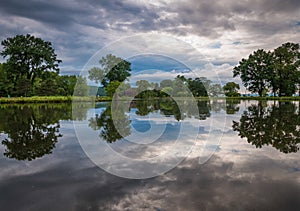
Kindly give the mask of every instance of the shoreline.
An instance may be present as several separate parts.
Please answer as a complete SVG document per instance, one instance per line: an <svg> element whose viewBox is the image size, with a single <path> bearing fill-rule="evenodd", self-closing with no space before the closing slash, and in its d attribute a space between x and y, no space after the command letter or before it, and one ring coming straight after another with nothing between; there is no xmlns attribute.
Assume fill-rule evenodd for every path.
<svg viewBox="0 0 300 211"><path fill-rule="evenodd" d="M13 97L9 98L5 97L0 97L0 104L22 103L24 104L27 103L61 103L82 102L107 102L112 100L111 97L105 97L107 96L99 97L90 97L68 96L34 96L32 97ZM268 101L300 101L300 96L297 96L293 97L197 97L194 99L199 100L247 100ZM164 98L150 98L148 100L162 99ZM178 99L183 98L181 99L186 99L183 97L179 97ZM138 100L145 100L147 99L135 99Z"/></svg>

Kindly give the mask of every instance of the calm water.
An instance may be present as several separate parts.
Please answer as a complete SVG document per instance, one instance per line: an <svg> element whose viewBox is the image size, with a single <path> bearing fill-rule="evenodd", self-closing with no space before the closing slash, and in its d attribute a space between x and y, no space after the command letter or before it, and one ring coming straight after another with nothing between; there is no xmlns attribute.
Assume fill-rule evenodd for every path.
<svg viewBox="0 0 300 211"><path fill-rule="evenodd" d="M112 106L108 103L99 103L95 105L83 104L73 105L73 115L71 104L25 105L0 105L0 188L0 210L7 210L300 210L300 154L299 150L300 136L300 111L298 102L286 102L270 101L266 102L248 101L199 101L197 111L189 108L189 104L176 105L173 101L140 101L117 104L116 123L112 118ZM149 179L128 179L115 176L99 168L95 163L100 162L109 163L112 158L100 146L108 146L115 152L131 159L150 159L170 149L174 140L183 132L186 142L196 142L194 148L182 162L166 173ZM144 134L150 131L151 136L159 135L152 144L149 136L134 136L134 134ZM193 125L197 125L197 139L190 139ZM99 152L97 161L86 156L92 154L93 150ZM188 127L186 134L179 129L185 122ZM85 135L81 129L92 135ZM185 110L180 109L185 105ZM100 148L94 148L98 144Z"/></svg>

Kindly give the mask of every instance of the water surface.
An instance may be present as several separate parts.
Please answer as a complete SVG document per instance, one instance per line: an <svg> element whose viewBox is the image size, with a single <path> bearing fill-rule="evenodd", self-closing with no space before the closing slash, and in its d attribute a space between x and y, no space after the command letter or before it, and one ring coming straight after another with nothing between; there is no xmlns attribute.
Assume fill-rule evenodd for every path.
<svg viewBox="0 0 300 211"><path fill-rule="evenodd" d="M258 101L238 101L213 100L197 102L198 111L188 110L182 114L174 101L133 101L130 108L119 109L118 122L122 125L121 130L117 129L111 117L111 105L107 103L99 103L95 106L87 104L78 104L72 116L72 104L5 105L0 105L0 204L1 210L155 210L300 210L300 178L299 148L300 138L300 114L298 102ZM95 135L95 141L107 144L114 150L124 156L135 159L155 157L170 147L180 132L180 125L186 121L199 125L199 137L196 141L203 151L195 149L177 166L163 175L148 179L137 180L118 177L108 173L94 164L87 156L75 134L73 122L84 125ZM133 131L144 133L152 129L154 132L162 128L162 122L167 123L160 137L156 142L149 144L147 137L131 142L125 140L132 135ZM221 142L208 137L222 134ZM201 158L212 154L202 165ZM86 142L90 141L88 136Z"/></svg>

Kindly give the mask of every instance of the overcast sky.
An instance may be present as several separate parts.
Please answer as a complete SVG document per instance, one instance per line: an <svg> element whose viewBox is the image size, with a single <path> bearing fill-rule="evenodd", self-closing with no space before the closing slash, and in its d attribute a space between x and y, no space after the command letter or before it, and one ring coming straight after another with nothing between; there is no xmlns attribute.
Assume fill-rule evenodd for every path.
<svg viewBox="0 0 300 211"><path fill-rule="evenodd" d="M202 67L208 70L215 69L222 78L232 76L232 69L240 60L259 48L271 50L286 42L300 42L300 0L250 0L232 1L228 0L216 1L192 0L155 0L151 1L129 0L54 0L50 1L44 0L1 0L0 5L0 40L19 34L29 33L51 42L55 48L59 58L63 60L61 67L61 73L66 74L79 72L87 62L91 56L103 47L122 38L139 34L154 34L165 35L180 39L194 47L210 61ZM136 69L139 65L133 64Z"/></svg>

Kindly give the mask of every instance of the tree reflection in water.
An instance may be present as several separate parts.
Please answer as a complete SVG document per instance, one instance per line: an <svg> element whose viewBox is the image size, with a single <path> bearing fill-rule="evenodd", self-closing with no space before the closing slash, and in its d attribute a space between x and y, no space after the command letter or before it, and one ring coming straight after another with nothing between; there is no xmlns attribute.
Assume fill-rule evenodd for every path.
<svg viewBox="0 0 300 211"><path fill-rule="evenodd" d="M118 109L114 109L115 115L115 119L112 118L112 109L111 104L107 104L106 108L105 109L100 115L96 113L96 116L89 119L89 126L95 130L101 130L100 135L103 139L110 143L114 142L121 139L126 136L130 135L130 121L128 115L126 115L126 105L124 102L120 101L119 103L118 101ZM116 128L115 124L119 124L117 125L121 126Z"/></svg>
<svg viewBox="0 0 300 211"><path fill-rule="evenodd" d="M238 112L240 108L239 106L241 102L241 100L237 99L226 99L226 114L230 115L233 114L237 113Z"/></svg>
<svg viewBox="0 0 300 211"><path fill-rule="evenodd" d="M113 117L117 118L113 120L112 113L111 104L108 104L101 114L97 114L93 117L89 119L89 125L92 129L100 131L100 137L105 141L111 143L122 139L131 134L131 122L128 114L131 109L136 109L135 114L139 116L146 116L152 113L158 113L167 117L171 117L172 116L178 121L193 117L200 120L204 120L210 116L210 106L209 101L197 101L198 111L194 111L191 107L188 100L186 101L180 101L180 108L174 100L170 98L164 98L166 99L154 100L135 100L130 103L130 108L127 108L129 103L120 101L115 105L119 108L114 110L115 113Z"/></svg>
<svg viewBox="0 0 300 211"><path fill-rule="evenodd" d="M4 155L9 158L13 158L19 160L26 160L30 161L42 157L47 154L51 154L59 138L63 135L59 133L60 125L60 120L72 120L72 104L38 104L36 105L5 105L0 107L0 133L7 134L7 137L1 142L5 147ZM87 107L80 105L80 115L75 115L80 117L81 120L86 118Z"/></svg>
<svg viewBox="0 0 300 211"><path fill-rule="evenodd" d="M291 102L279 102L278 104L274 103L273 105L268 107L264 107L260 101L257 105L250 105L247 109L242 115L239 122L233 121L233 129L238 132L240 137L247 138L248 143L250 143L258 148L260 148L265 145L270 145L284 153L289 153L296 152L300 149L298 145L300 142L300 117L299 110L295 104Z"/></svg>

